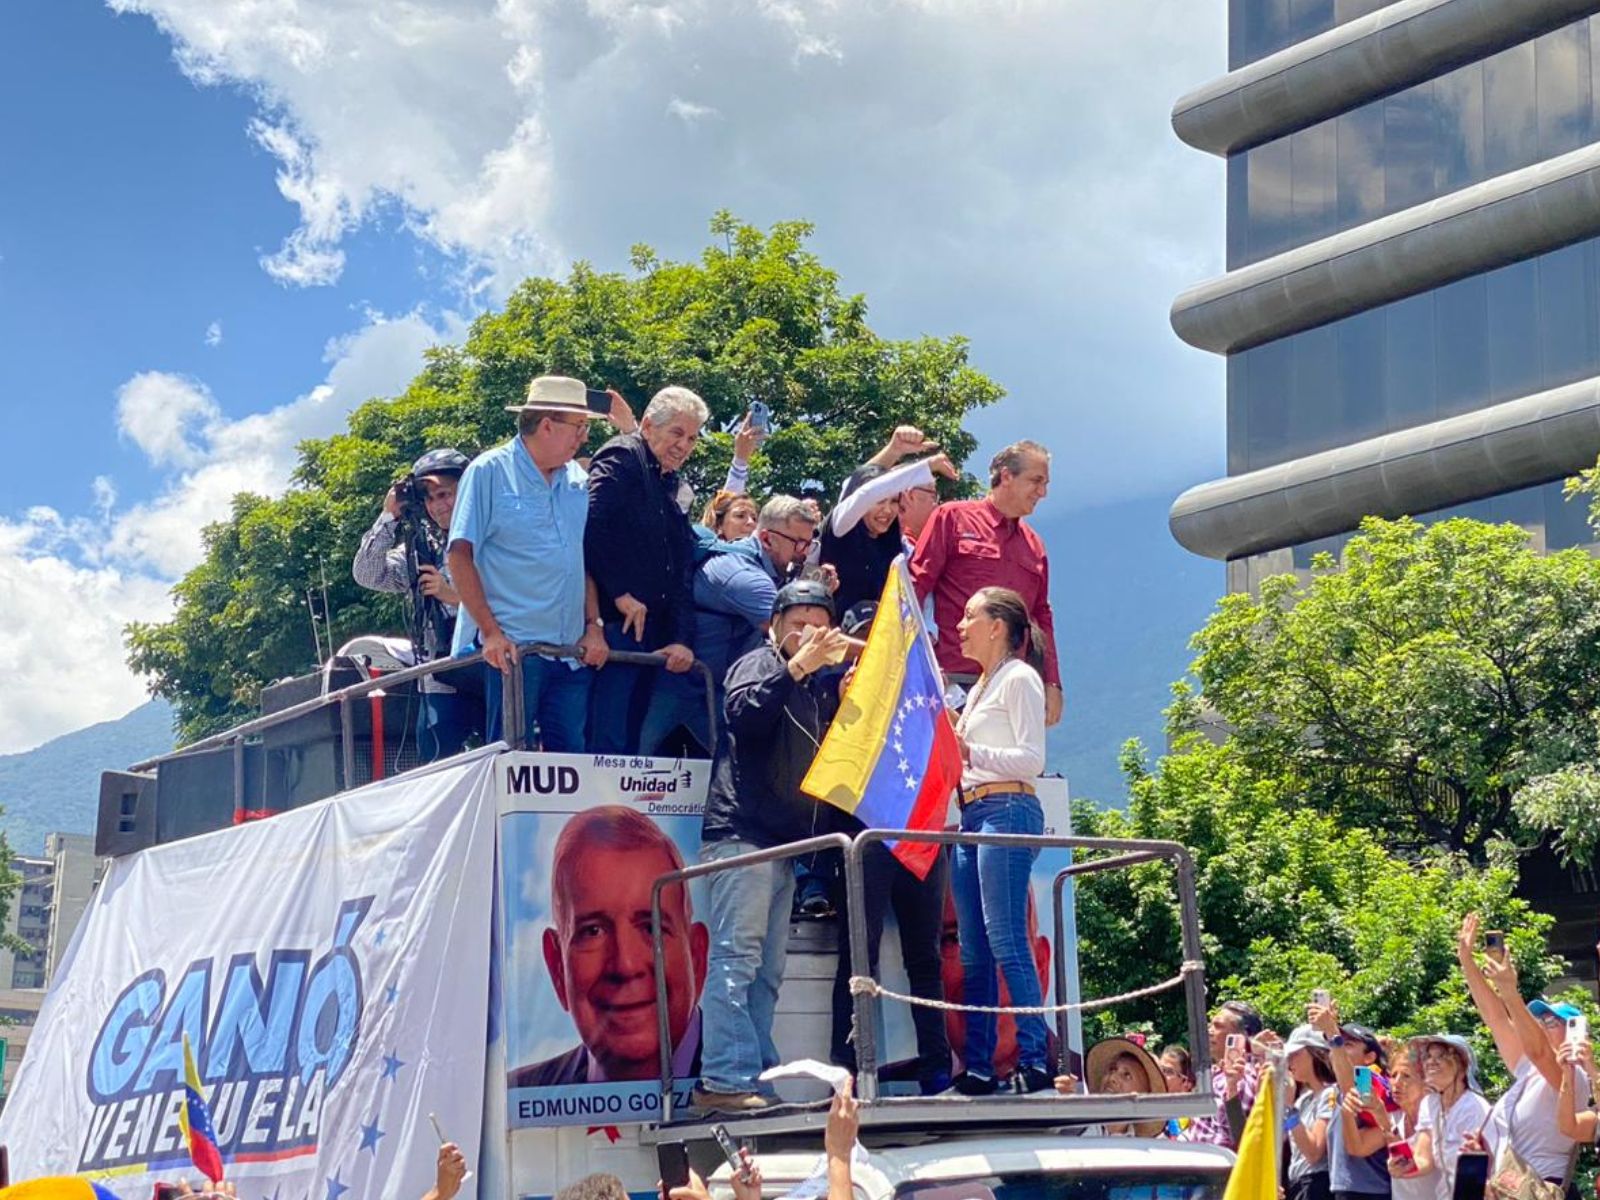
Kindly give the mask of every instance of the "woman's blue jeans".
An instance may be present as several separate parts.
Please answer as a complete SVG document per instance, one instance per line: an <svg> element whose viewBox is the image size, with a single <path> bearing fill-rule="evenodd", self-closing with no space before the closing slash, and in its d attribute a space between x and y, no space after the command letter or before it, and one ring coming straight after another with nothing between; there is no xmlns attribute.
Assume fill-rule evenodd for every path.
<svg viewBox="0 0 1600 1200"><path fill-rule="evenodd" d="M1042 1005L1042 992L1032 951L1028 917L1031 868L1037 856L1037 849L959 844L954 847L951 884L957 916L966 1005L994 1006L999 1003L997 972L1004 977L1012 1006ZM1037 797L1021 793L989 795L960 809L960 830L971 833L1043 834L1043 813ZM997 1019L993 1014L967 1013L963 1068L975 1074L993 1078ZM1019 1066L1048 1069L1048 1027L1039 1015L1016 1016Z"/></svg>

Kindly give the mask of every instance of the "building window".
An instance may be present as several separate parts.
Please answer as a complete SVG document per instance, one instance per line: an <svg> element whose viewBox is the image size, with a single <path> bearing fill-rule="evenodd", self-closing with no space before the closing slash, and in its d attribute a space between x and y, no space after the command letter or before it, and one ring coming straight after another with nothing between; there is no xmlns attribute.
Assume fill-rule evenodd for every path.
<svg viewBox="0 0 1600 1200"><path fill-rule="evenodd" d="M1600 138L1600 101L1591 82L1600 45L1600 16L1577 22L1307 128L1230 157L1228 164L1228 266L1236 268L1583 146Z"/></svg>
<svg viewBox="0 0 1600 1200"><path fill-rule="evenodd" d="M1229 0L1229 51L1230 69L1236 69L1276 51L1395 2L1391 0Z"/></svg>
<svg viewBox="0 0 1600 1200"><path fill-rule="evenodd" d="M1232 355L1228 367L1229 472L1235 474L1266 467L1345 444L1434 421L1600 374L1600 239L1591 239Z"/></svg>

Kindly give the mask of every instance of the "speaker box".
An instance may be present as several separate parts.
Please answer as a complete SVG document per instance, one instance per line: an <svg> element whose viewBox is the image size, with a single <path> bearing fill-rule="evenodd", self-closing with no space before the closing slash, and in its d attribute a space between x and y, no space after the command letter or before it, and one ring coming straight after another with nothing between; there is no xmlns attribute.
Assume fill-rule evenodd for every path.
<svg viewBox="0 0 1600 1200"><path fill-rule="evenodd" d="M97 857L115 857L131 853L155 844L155 817L154 796L156 776L154 772L140 773L104 770L101 774L94 852Z"/></svg>

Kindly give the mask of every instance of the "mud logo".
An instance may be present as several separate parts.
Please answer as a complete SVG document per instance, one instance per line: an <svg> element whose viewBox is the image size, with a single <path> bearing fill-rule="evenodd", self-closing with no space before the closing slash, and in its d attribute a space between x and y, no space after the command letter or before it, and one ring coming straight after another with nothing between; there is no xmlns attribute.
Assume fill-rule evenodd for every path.
<svg viewBox="0 0 1600 1200"><path fill-rule="evenodd" d="M177 1117L183 1102L183 1033L189 1034L206 1092L219 1147L226 1161L273 1161L316 1152L325 1103L348 1067L359 1037L365 1003L361 966L351 946L374 898L370 896L344 902L335 918L330 947L313 961L314 949L276 948L271 951L263 981L255 953L238 954L220 968L211 958L194 960L176 980L155 969L131 981L115 999L95 1039L85 1083L94 1107L77 1170L156 1169L188 1161Z"/></svg>

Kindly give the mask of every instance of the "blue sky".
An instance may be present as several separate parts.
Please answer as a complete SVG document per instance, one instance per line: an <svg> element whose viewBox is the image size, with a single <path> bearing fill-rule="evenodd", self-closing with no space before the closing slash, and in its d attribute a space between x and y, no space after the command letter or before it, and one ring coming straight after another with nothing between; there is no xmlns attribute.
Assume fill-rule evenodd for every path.
<svg viewBox="0 0 1600 1200"><path fill-rule="evenodd" d="M1070 507L1182 489L1221 467L1221 363L1182 346L1165 324L1171 296L1221 265L1221 166L1178 143L1166 121L1174 97L1223 69L1222 3L1158 0L876 0L416 0L402 7L320 0L15 0L0 14L0 328L0 390L18 449L0 480L0 596L14 620L0 639L0 670L39 687L40 703L0 713L0 753L127 710L143 693L121 665L121 623L168 612L167 588L199 555L198 527L223 515L234 490L281 490L299 438L331 433L354 403L404 386L429 343L459 337L467 321L530 272L561 270L576 256L616 268L639 240L672 257L696 254L717 207L761 223L800 216L817 222L816 249L870 300L873 324L886 335L968 334L976 364L1009 388L1008 401L974 421L985 454L1024 429L1056 450L1054 505Z"/></svg>

